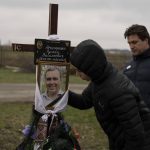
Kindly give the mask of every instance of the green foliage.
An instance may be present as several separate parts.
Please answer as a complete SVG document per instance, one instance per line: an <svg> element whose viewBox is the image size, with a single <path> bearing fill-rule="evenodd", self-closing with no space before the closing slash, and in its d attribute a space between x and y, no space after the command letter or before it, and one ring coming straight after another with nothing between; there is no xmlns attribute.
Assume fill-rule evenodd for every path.
<svg viewBox="0 0 150 150"><path fill-rule="evenodd" d="M18 102L10 103L6 103L8 102L2 103L1 101L0 106L1 113L0 126L0 150L11 150L15 149L16 145L18 145L21 141L23 137L21 131L26 124L30 121L31 115L32 104L30 103L16 103ZM107 138L106 137L101 129L98 124L96 120L94 112L92 109L88 110L78 110L68 106L66 110L63 114L64 116L66 121L74 128L79 132L80 136L79 142L80 142L82 149L83 150L108 150Z"/></svg>
<svg viewBox="0 0 150 150"><path fill-rule="evenodd" d="M28 121L27 120L30 116L31 109L29 105L30 104L18 103L0 103L1 116L0 123L0 149L3 150L7 150L11 149L11 150L15 149L15 145L21 140L21 130Z"/></svg>

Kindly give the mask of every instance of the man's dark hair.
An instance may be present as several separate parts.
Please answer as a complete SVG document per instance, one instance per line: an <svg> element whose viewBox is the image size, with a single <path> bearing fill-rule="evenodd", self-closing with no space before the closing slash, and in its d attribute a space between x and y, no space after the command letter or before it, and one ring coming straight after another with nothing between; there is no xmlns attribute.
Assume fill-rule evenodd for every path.
<svg viewBox="0 0 150 150"><path fill-rule="evenodd" d="M134 35L138 35L138 36L142 41L146 39L147 37L148 41L148 42L150 46L150 37L148 31L146 27L142 25L135 24L126 29L125 33L124 34L125 39L127 36Z"/></svg>

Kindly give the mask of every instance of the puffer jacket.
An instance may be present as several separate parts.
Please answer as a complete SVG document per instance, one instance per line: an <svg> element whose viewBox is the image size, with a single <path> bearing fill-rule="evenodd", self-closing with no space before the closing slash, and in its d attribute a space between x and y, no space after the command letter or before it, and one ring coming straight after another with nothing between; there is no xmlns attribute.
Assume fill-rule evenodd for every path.
<svg viewBox="0 0 150 150"><path fill-rule="evenodd" d="M127 64L123 71L126 76L132 81L139 90L145 102L148 106L150 109L150 49L147 50L140 55L136 56L134 56L132 61Z"/></svg>
<svg viewBox="0 0 150 150"><path fill-rule="evenodd" d="M71 63L81 71L88 75L91 79L91 81L87 87L83 90L82 94L77 94L71 91L69 93L69 99L68 104L74 107L81 109L87 109L93 107L95 111L96 116L99 123L108 137L110 150L150 150L150 111L140 97L138 91L135 87L130 80L128 80L126 76L120 73L109 63L108 63L101 47L95 42L91 40L86 40L79 44L74 50L71 56ZM89 56L85 57L88 52ZM97 68L97 71L94 70ZM97 55L97 57L94 56ZM101 70L98 69L101 68Z"/></svg>

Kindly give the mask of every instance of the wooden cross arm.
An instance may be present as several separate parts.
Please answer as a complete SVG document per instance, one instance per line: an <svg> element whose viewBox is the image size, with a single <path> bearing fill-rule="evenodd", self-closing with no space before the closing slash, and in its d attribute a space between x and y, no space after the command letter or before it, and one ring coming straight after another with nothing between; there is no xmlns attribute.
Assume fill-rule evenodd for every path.
<svg viewBox="0 0 150 150"><path fill-rule="evenodd" d="M33 44L22 44L16 43L12 43L12 45L13 51L22 52L34 52L35 48L35 45ZM70 54L72 52L75 47L70 47L69 51L70 49Z"/></svg>
<svg viewBox="0 0 150 150"><path fill-rule="evenodd" d="M23 51L26 52L34 52L35 47L34 49L35 46L32 44L22 44L16 43L12 43L13 52L14 51L16 51L20 52L18 51L23 52Z"/></svg>

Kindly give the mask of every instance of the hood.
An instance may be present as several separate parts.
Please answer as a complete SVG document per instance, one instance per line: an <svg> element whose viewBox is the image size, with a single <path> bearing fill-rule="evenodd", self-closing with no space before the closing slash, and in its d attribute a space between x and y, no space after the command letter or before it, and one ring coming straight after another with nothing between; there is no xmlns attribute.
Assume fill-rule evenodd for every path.
<svg viewBox="0 0 150 150"><path fill-rule="evenodd" d="M100 79L103 75L105 69L107 65L107 60L105 54L103 50L100 46L99 44L94 41L89 39L89 40L82 41L82 42L78 44L76 48L75 47L71 55L70 60L72 64L73 65L81 71L90 77L92 81L100 80Z"/></svg>

